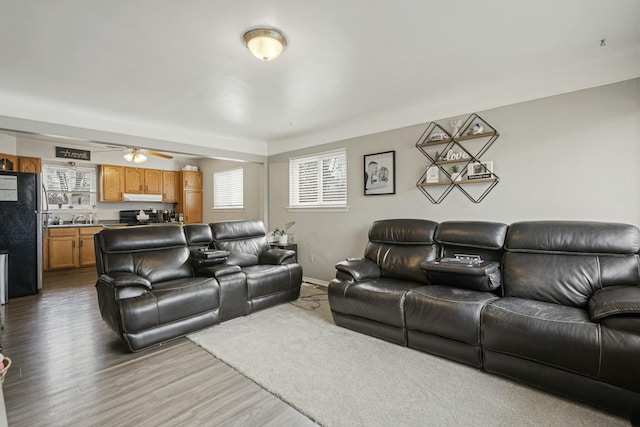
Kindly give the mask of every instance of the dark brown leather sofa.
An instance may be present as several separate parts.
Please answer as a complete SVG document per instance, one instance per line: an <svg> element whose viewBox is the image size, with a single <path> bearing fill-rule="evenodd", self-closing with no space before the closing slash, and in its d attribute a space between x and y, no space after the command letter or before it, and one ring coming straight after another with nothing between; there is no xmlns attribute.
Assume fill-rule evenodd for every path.
<svg viewBox="0 0 640 427"><path fill-rule="evenodd" d="M385 220L374 222L369 233L370 241L363 261L346 260L338 263L336 277L329 285L329 301L336 324L486 370L626 416L637 422L640 418L640 233L637 227L625 224L565 221L534 221L505 224L461 221L436 224L419 220ZM386 236L383 247L403 246L406 235L433 235L434 254L416 251L415 255L422 258L423 280L412 277L398 283L386 280L382 265L392 265L394 271L415 271L415 261L406 252L400 257L392 250L382 252L383 256L370 256L369 247L381 244L379 236ZM455 254L481 255L483 264L447 262ZM390 337L387 331L393 326L397 333Z"/></svg>
<svg viewBox="0 0 640 427"><path fill-rule="evenodd" d="M223 321L298 298L302 279L302 269L296 261L294 252L280 249L270 249L262 221L235 221L230 223L131 227L120 229L106 229L95 235L96 268L99 276L96 286L100 312L106 323L123 341L132 352L217 324Z"/></svg>

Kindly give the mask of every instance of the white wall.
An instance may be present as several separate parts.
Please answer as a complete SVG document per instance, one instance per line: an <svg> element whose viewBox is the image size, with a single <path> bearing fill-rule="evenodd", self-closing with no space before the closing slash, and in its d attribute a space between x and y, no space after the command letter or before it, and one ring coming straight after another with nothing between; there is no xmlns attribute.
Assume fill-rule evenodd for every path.
<svg viewBox="0 0 640 427"><path fill-rule="evenodd" d="M0 132L0 153L12 154L15 155L16 153L16 138L10 135L2 134Z"/></svg>
<svg viewBox="0 0 640 427"><path fill-rule="evenodd" d="M201 171L203 172L203 222L206 223L233 220L249 219L247 220L258 219L264 220L264 207L263 175L264 165L259 163L242 162L208 159L201 159L199 163ZM244 209L240 210L213 210L213 176L214 172L238 168L242 167L244 171L243 181L244 185Z"/></svg>
<svg viewBox="0 0 640 427"><path fill-rule="evenodd" d="M638 78L629 81L479 112L476 112L499 131L500 136L482 159L494 161L494 170L502 180L481 204L474 204L456 189L439 205L432 204L416 187L416 183L428 164L427 160L414 146L428 123L277 155L269 158L269 229L295 219L294 231L305 276L327 281L335 276L334 263L350 256L361 256L367 240L367 230L372 221L379 219L411 217L435 220L485 220L509 223L521 220L552 219L615 221L640 225L640 87ZM288 211L288 157L347 146L348 160L348 212L314 212L304 213ZM396 149L396 194L384 196L363 196L363 155ZM449 129L449 118L428 118Z"/></svg>

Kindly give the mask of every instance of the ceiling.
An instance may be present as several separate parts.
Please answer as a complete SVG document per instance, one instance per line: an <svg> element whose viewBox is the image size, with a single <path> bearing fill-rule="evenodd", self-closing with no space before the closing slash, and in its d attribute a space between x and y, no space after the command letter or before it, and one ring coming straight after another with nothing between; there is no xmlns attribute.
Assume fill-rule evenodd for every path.
<svg viewBox="0 0 640 427"><path fill-rule="evenodd" d="M166 141L263 156L329 142L633 78L640 76L640 13L638 0L542 0L534 1L484 0L395 1L349 0L302 1L298 0L231 1L227 0L112 0L0 1L0 116L147 138L153 140ZM245 29L264 24L282 29L290 44L278 60L262 63L247 51L240 40Z"/></svg>

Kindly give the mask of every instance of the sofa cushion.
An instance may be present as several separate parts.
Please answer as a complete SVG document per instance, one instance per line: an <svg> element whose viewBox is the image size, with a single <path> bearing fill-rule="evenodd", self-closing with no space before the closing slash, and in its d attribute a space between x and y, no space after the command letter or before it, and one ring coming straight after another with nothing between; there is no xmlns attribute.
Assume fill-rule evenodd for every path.
<svg viewBox="0 0 640 427"><path fill-rule="evenodd" d="M293 282L290 271L292 269L301 269L298 264L284 265L272 265L267 264L263 265L256 265L243 267L242 270L246 277L247 296L249 300L259 297L291 289Z"/></svg>
<svg viewBox="0 0 640 427"><path fill-rule="evenodd" d="M525 251L579 253L606 254L625 254L630 255L637 254L640 250L640 232L637 227L626 224L580 221L528 221L526 222L516 222L509 227L505 244L505 248L511 251Z"/></svg>
<svg viewBox="0 0 640 427"><path fill-rule="evenodd" d="M481 316L482 328L482 340L484 349L533 361L595 378L598 377L601 352L600 341L600 328L598 324L591 321L587 310L550 303L518 298L504 297L492 302L483 311Z"/></svg>
<svg viewBox="0 0 640 427"><path fill-rule="evenodd" d="M426 284L426 278L420 267L421 262L435 258L437 254L437 249L434 239L437 223L432 221L417 219L389 219L376 221L372 224L369 230L369 241L365 250L365 257L380 266L381 276L395 279L413 281Z"/></svg>
<svg viewBox="0 0 640 427"><path fill-rule="evenodd" d="M599 269L599 264L596 256L555 255L515 253L506 253L503 262L504 296L521 298L554 303L572 307L586 308L589 300L595 291L600 290Z"/></svg>
<svg viewBox="0 0 640 427"><path fill-rule="evenodd" d="M191 277L193 273L190 261L190 253L182 227L170 225L166 226L142 227L131 227L120 229L106 229L95 235L95 241L98 246L99 252L97 267L99 274L124 273L133 273L149 281L152 285L157 282L162 282Z"/></svg>
<svg viewBox="0 0 640 427"><path fill-rule="evenodd" d="M508 226L506 224L500 223L477 221L447 221L438 225L435 235L435 239L438 243L463 247L499 250L503 248L505 238Z"/></svg>
<svg viewBox="0 0 640 427"><path fill-rule="evenodd" d="M205 224L185 224L183 228L184 232L187 242L187 244L190 249L201 248L208 248L213 240L211 229L209 225Z"/></svg>
<svg viewBox="0 0 640 427"><path fill-rule="evenodd" d="M255 260L254 264L258 262L258 258L260 254L270 249L266 236L266 232L262 221L229 221L214 223L210 223L215 249L231 251L231 257L237 256L238 257L242 256L244 260L236 263L239 265L248 265L244 258L250 255L255 256Z"/></svg>
<svg viewBox="0 0 640 427"><path fill-rule="evenodd" d="M433 285L420 287L409 291L406 296L404 305L407 329L419 331L463 342L470 345L480 345L480 314L485 306L498 298L494 294L444 286Z"/></svg>
<svg viewBox="0 0 640 427"><path fill-rule="evenodd" d="M371 242L367 245L364 257L379 265L382 277L404 280L426 284L428 283L425 275L421 268L421 263L425 261L432 260L437 256L437 249L434 244L424 245L405 245Z"/></svg>
<svg viewBox="0 0 640 427"><path fill-rule="evenodd" d="M218 309L220 305L219 288L214 278L196 277L168 281L154 284L154 289L139 296L120 300L123 331L127 333L138 332L209 311Z"/></svg>
<svg viewBox="0 0 640 427"><path fill-rule="evenodd" d="M575 307L585 308L592 295L601 288L611 286L637 285L640 281L640 272L638 268L638 250L640 243L640 230L636 227L624 224L590 222L554 221L517 222L509 227L505 244L507 250L502 267L504 294L508 296L532 299Z"/></svg>
<svg viewBox="0 0 640 427"><path fill-rule="evenodd" d="M420 283L386 278L379 278L346 286L342 291L342 295L330 295L331 310L341 313L368 319L397 327L405 327L403 306L406 293L412 289L422 286Z"/></svg>

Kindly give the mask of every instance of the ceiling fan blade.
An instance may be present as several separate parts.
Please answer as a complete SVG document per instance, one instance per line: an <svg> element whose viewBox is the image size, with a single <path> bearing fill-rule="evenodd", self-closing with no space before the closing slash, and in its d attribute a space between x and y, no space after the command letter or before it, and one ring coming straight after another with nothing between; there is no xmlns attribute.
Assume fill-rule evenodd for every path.
<svg viewBox="0 0 640 427"><path fill-rule="evenodd" d="M173 159L173 156L147 149L145 152L151 155L164 158L167 159Z"/></svg>

